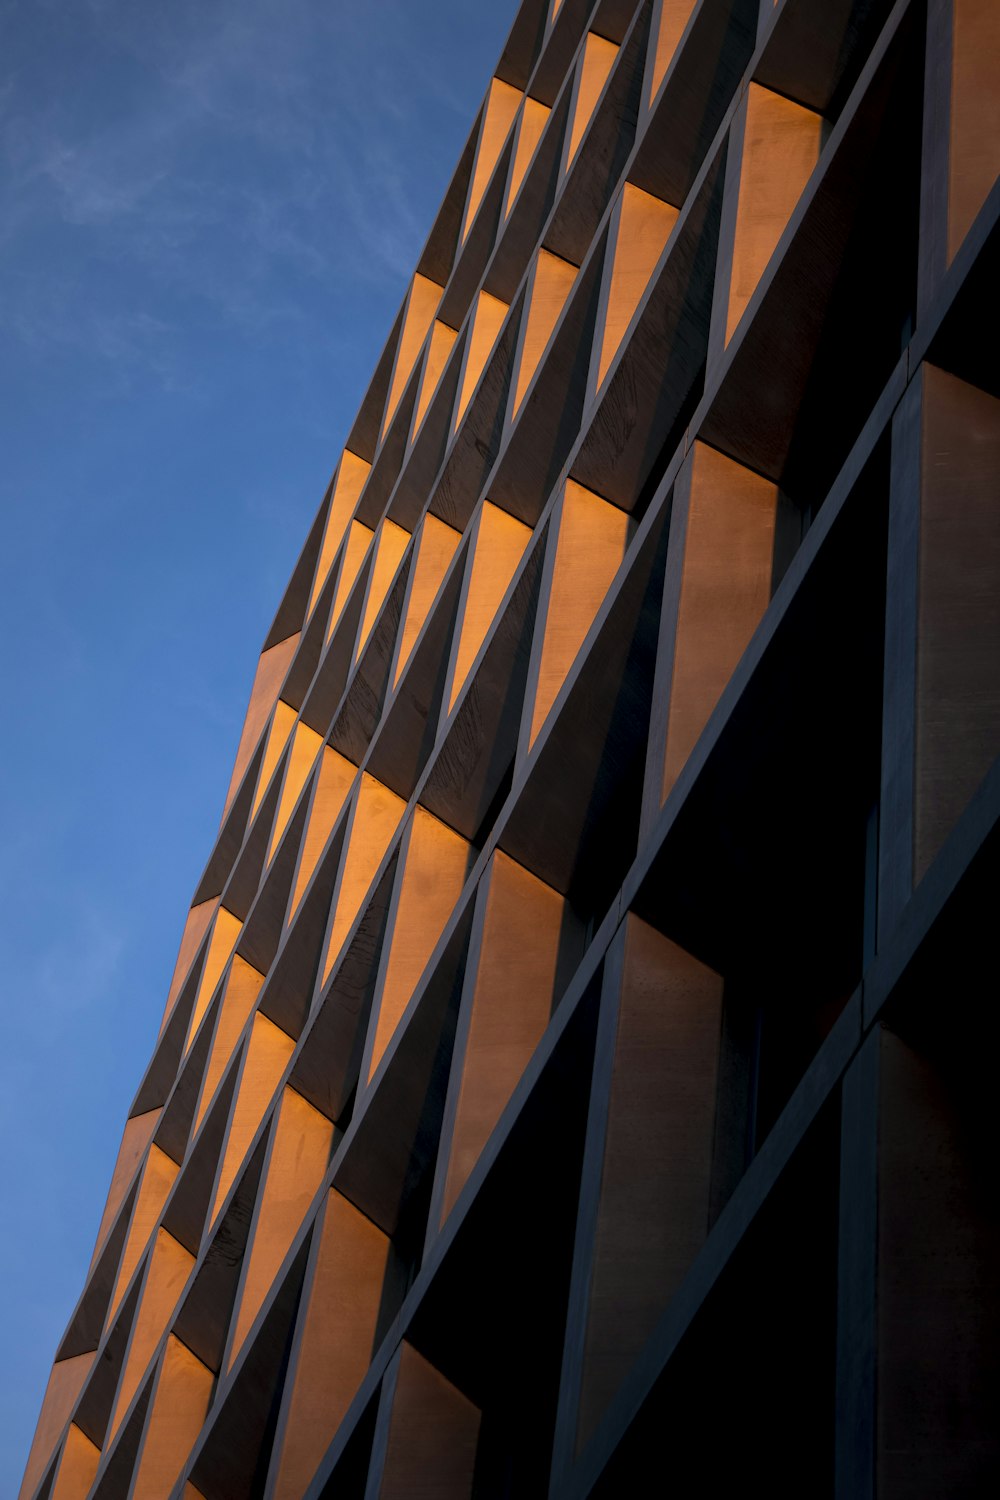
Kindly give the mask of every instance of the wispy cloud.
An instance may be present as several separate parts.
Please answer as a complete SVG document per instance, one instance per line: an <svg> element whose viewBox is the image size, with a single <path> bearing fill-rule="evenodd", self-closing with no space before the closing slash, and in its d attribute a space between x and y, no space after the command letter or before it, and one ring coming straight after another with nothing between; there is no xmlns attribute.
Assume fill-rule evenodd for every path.
<svg viewBox="0 0 1000 1500"><path fill-rule="evenodd" d="M464 108L449 83L431 83L438 70L413 70L408 55L413 39L407 8L396 0L379 0L364 14L308 0L231 0L209 7L182 3L160 12L111 0L87 0L69 8L83 63L74 85L40 90L29 65L22 85L9 78L0 85L0 112L5 128L0 156L7 210L0 235L7 265L16 265L32 244L44 246L40 265L29 261L29 278L52 277L51 256L117 270L117 291L128 303L130 278L143 284L132 300L177 296L198 301L207 315L259 342L298 320L309 298L296 295L299 285L350 278L354 284L403 282L428 225L426 206L398 164L400 134L425 131L429 112ZM143 359L161 379L169 378L161 338L169 319L160 306L144 320L134 306L109 317L101 330L85 314L86 336L107 361ZM68 313L48 279L41 293L21 278L7 327L29 346L73 337L58 327Z"/></svg>
<svg viewBox="0 0 1000 1500"><path fill-rule="evenodd" d="M122 139L93 139L84 145L71 145L57 137L35 168L38 177L48 181L58 195L62 216L72 224L99 225L134 215L148 204L167 175L163 168L151 174L137 170L135 143L126 144Z"/></svg>

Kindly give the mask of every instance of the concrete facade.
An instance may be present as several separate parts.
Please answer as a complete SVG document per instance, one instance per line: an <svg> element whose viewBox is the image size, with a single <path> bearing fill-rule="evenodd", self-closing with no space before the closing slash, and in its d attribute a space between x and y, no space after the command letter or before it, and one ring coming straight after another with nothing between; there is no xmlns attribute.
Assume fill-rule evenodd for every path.
<svg viewBox="0 0 1000 1500"><path fill-rule="evenodd" d="M131 1108L90 1272L54 1361L20 1500L574 1500L664 1493L911 1500L995 1494L1000 1482L1000 1203L996 1172L994 919L1000 842L1000 6L972 0L525 0L261 654L220 830L188 913L158 1043Z"/></svg>

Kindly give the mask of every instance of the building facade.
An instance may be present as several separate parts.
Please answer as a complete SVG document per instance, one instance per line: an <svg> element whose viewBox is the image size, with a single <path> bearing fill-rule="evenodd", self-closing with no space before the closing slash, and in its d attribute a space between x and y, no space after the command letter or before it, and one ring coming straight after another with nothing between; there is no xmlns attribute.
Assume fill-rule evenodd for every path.
<svg viewBox="0 0 1000 1500"><path fill-rule="evenodd" d="M995 963L1000 747L1000 6L986 0L525 0L260 656L220 830L188 913L160 1036L131 1108L88 1278L57 1352L21 1500L380 1500L726 1494L748 1482L770 1496L886 1499L996 1494L1000 1467L1000 1202L995 1164Z"/></svg>

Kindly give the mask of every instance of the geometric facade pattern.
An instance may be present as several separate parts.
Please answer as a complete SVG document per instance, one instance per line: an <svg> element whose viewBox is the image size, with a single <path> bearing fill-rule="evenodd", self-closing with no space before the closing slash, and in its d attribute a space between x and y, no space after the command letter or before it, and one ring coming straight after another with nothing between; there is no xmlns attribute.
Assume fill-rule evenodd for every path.
<svg viewBox="0 0 1000 1500"><path fill-rule="evenodd" d="M1000 6L984 0L525 0L260 657L220 829L188 914L158 1043L131 1108L88 1278L58 1350L21 1493L23 1500L273 1500L724 1495L750 1480L769 1496L932 1497L995 1494L1000 1466L1000 1202L996 1171L996 902L1000 797Z"/></svg>

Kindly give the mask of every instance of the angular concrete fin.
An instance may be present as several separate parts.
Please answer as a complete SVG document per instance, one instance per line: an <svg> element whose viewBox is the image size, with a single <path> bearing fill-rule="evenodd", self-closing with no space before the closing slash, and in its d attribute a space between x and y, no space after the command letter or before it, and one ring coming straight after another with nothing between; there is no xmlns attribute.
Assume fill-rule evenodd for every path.
<svg viewBox="0 0 1000 1500"><path fill-rule="evenodd" d="M230 1196L228 1205L210 1234L205 1236L199 1248L195 1273L173 1319L172 1331L214 1374L218 1374L222 1361L242 1263L267 1146L266 1132L261 1132L257 1144L239 1177Z"/></svg>
<svg viewBox="0 0 1000 1500"><path fill-rule="evenodd" d="M273 1419L280 1402L294 1320L300 1298L309 1245L307 1237L271 1294L256 1336L238 1360L231 1381L220 1382L220 1390L190 1462L190 1482L210 1500L236 1500L258 1492L268 1464L273 1438Z"/></svg>
<svg viewBox="0 0 1000 1500"><path fill-rule="evenodd" d="M113 1438L148 1370L151 1359L169 1323L196 1259L167 1231L160 1227L156 1234L117 1392L108 1436Z"/></svg>
<svg viewBox="0 0 1000 1500"><path fill-rule="evenodd" d="M952 20L951 82L949 108L947 260L950 264L996 180L1000 167L1000 8L986 0L959 0L950 7Z"/></svg>
<svg viewBox="0 0 1000 1500"><path fill-rule="evenodd" d="M421 1474L423 1493L435 1500L468 1500L472 1493L481 1411L410 1345L403 1341L391 1376L385 1381L373 1449L372 1465L366 1500L406 1500L412 1493L412 1475Z"/></svg>
<svg viewBox="0 0 1000 1500"><path fill-rule="evenodd" d="M577 446L572 462L572 477L628 511L642 501L667 454L683 437L686 406L702 377L708 352L712 298L715 281L715 245L723 199L725 151L720 148L701 174L698 188L678 218L668 241L668 248L638 305L630 338L620 346L607 371L599 400L586 422L586 438ZM650 437L655 429L660 447L655 451ZM626 407L631 415L624 424L620 415ZM646 373L653 368L660 372L654 380ZM656 196L667 199L665 191Z"/></svg>
<svg viewBox="0 0 1000 1500"><path fill-rule="evenodd" d="M442 285L447 284L454 266L480 132L485 100L473 122L417 266L417 272Z"/></svg>
<svg viewBox="0 0 1000 1500"><path fill-rule="evenodd" d="M516 142L508 180L503 213L506 219L515 200L551 113L550 108L536 100L526 96L518 119Z"/></svg>
<svg viewBox="0 0 1000 1500"><path fill-rule="evenodd" d="M575 280L579 268L540 247L532 275L526 311L521 320L517 366L511 415L516 415Z"/></svg>
<svg viewBox="0 0 1000 1500"><path fill-rule="evenodd" d="M473 663L531 538L531 529L505 512L487 501L482 506L470 545L449 671L449 690L446 696L445 714L450 713L464 685Z"/></svg>
<svg viewBox="0 0 1000 1500"><path fill-rule="evenodd" d="M720 976L631 914L625 922L623 950L606 964L601 1007L609 1011L602 1025L614 1048L597 1062L603 1079L592 1095L590 1139L601 1142L601 1158L588 1164L599 1193L592 1241L588 1240L589 1265L575 1268L574 1275L588 1275L589 1298L580 1387L577 1448L583 1447L700 1249L707 1235L723 985ZM606 1109L599 1131L593 1116Z"/></svg>
<svg viewBox="0 0 1000 1500"><path fill-rule="evenodd" d="M661 803L667 797L770 601L779 492L776 485L702 443L695 443L675 495L670 544L684 555L676 606L664 606L660 649L669 679L658 678L657 698L669 704L660 794Z"/></svg>
<svg viewBox="0 0 1000 1500"><path fill-rule="evenodd" d="M530 749L605 598L624 556L635 525L630 516L568 479L559 509L557 527L550 528L546 572L533 643L533 668L529 681L522 735L522 755Z"/></svg>
<svg viewBox="0 0 1000 1500"><path fill-rule="evenodd" d="M330 907L347 832L350 809L346 807L335 823L333 833L321 855L315 871L295 912L285 929L259 1001L260 1010L291 1036L299 1039L308 1018L329 919Z"/></svg>
<svg viewBox="0 0 1000 1500"><path fill-rule="evenodd" d="M696 0L656 0L654 18L646 64L644 95L645 104L648 109L654 101L668 69L676 53L678 44L695 8Z"/></svg>
<svg viewBox="0 0 1000 1500"><path fill-rule="evenodd" d="M289 907L288 920L293 918L354 782L357 772L357 766L328 746L324 746L320 765L310 803L305 833L302 844Z"/></svg>
<svg viewBox="0 0 1000 1500"><path fill-rule="evenodd" d="M495 74L519 89L525 87L537 61L546 34L549 0L527 0L518 7Z"/></svg>
<svg viewBox="0 0 1000 1500"><path fill-rule="evenodd" d="M184 1053L189 1049L220 978L232 955L242 927L240 919L221 905L216 915L206 957L190 1019Z"/></svg>
<svg viewBox="0 0 1000 1500"><path fill-rule="evenodd" d="M381 431L383 437L393 418L404 390L415 366L440 300L442 287L419 274L414 277L407 300L403 324L397 349Z"/></svg>
<svg viewBox="0 0 1000 1500"><path fill-rule="evenodd" d="M333 482L331 498L307 612L307 619L315 607L326 583L335 558L355 512L361 492L372 466L346 448L343 453Z"/></svg>
<svg viewBox="0 0 1000 1500"><path fill-rule="evenodd" d="M192 905L188 912L161 1024L161 1035L164 1028L210 923L218 904L218 897Z"/></svg>
<svg viewBox="0 0 1000 1500"><path fill-rule="evenodd" d="M193 1006L199 990L209 941L207 936L157 1040L153 1055L130 1107L129 1116L142 1114L161 1106L166 1102L183 1058Z"/></svg>
<svg viewBox="0 0 1000 1500"><path fill-rule="evenodd" d="M739 171L739 187L730 247L723 231L716 298L725 297L723 346L727 344L753 294L820 156L825 121L819 114L751 82L733 128L736 138L731 146L727 172ZM713 310L713 319L720 317L721 307Z"/></svg>
<svg viewBox="0 0 1000 1500"><path fill-rule="evenodd" d="M107 1235L104 1245L88 1277L87 1282L68 1324L56 1354L57 1364L98 1348L107 1317L107 1313L130 1223L138 1189L137 1179L129 1189Z"/></svg>
<svg viewBox="0 0 1000 1500"><path fill-rule="evenodd" d="M333 1140L333 1125L293 1089L286 1086L275 1115L263 1181L259 1191L250 1244L245 1257L240 1295L225 1368L231 1368L290 1248L326 1170Z"/></svg>
<svg viewBox="0 0 1000 1500"><path fill-rule="evenodd" d="M252 821L268 788L296 720L296 710L279 698L276 704L266 739L263 759L251 810Z"/></svg>
<svg viewBox="0 0 1000 1500"><path fill-rule="evenodd" d="M449 565L461 540L461 534L428 512L425 516L416 535L414 560L411 566L402 618L391 675L390 687L394 689L404 671L415 643L431 608Z"/></svg>
<svg viewBox="0 0 1000 1500"><path fill-rule="evenodd" d="M297 633L267 649L260 657L242 730L235 763L223 811L223 822L249 763L262 731L274 707L280 688L298 644L299 637Z"/></svg>
<svg viewBox="0 0 1000 1500"><path fill-rule="evenodd" d="M217 993L206 1022L201 1027L179 1070L174 1086L163 1109L153 1137L154 1144L179 1166L183 1163L190 1137L194 1114L208 1058L222 996Z"/></svg>
<svg viewBox="0 0 1000 1500"><path fill-rule="evenodd" d="M94 1353L84 1353L54 1363L50 1374L20 1490L18 1500L31 1500L54 1450L59 1437L93 1364Z"/></svg>
<svg viewBox="0 0 1000 1500"><path fill-rule="evenodd" d="M380 864L395 834L406 808L406 802L367 773L362 773L349 826L332 906L329 932L319 989L325 985Z"/></svg>
<svg viewBox="0 0 1000 1500"><path fill-rule="evenodd" d="M186 1160L163 1213L162 1226L194 1255L198 1252L204 1238L207 1216L232 1104L241 1055L232 1058L192 1140Z"/></svg>
<svg viewBox="0 0 1000 1500"><path fill-rule="evenodd" d="M565 157L566 170L571 166L596 107L598 100L618 55L619 47L614 43L592 32L587 34L575 81L571 120Z"/></svg>
<svg viewBox="0 0 1000 1500"><path fill-rule="evenodd" d="M51 1500L85 1500L94 1481L101 1455L100 1449L75 1425L71 1422L49 1494Z"/></svg>
<svg viewBox="0 0 1000 1500"><path fill-rule="evenodd" d="M378 967L379 948L388 915L398 857L398 847L391 846L367 892L327 983L317 997L289 1078L291 1085L338 1127L345 1129L359 1079Z"/></svg>
<svg viewBox="0 0 1000 1500"><path fill-rule="evenodd" d="M225 1145L219 1169L209 1221L210 1225L214 1222L245 1159L250 1146L288 1063L294 1047L293 1039L259 1012L254 1018L243 1054Z"/></svg>
<svg viewBox="0 0 1000 1500"><path fill-rule="evenodd" d="M408 538L403 556L393 573L354 666L327 737L329 745L357 765L366 761L374 737L382 720L390 690L390 673L396 650L414 557L414 549ZM374 586L366 600L374 609L376 593ZM391 557L385 556L386 572L391 564ZM357 633L360 640L361 623Z"/></svg>
<svg viewBox="0 0 1000 1500"><path fill-rule="evenodd" d="M549 498L561 478L583 418L590 361L600 297L607 230L605 226L585 266L577 273L547 344L543 361L534 372L531 398L521 403L516 422L505 430L506 441L490 476L487 492L489 499L533 528L540 519ZM511 318L509 334L518 334L520 319Z"/></svg>
<svg viewBox="0 0 1000 1500"><path fill-rule="evenodd" d="M383 945L371 1023L371 1033L361 1083L370 1081L457 902L475 858L475 851L466 840L417 804L403 839L386 938Z"/></svg>
<svg viewBox="0 0 1000 1500"><path fill-rule="evenodd" d="M579 910L603 914L635 854L639 830L643 765L654 698L654 674L670 510L666 504L645 517L637 532L630 566L617 574L595 619L591 647L577 655L559 695L560 708L543 723L524 769L525 786L506 821L501 837L502 848L556 890L570 892ZM623 776L622 766L635 767Z"/></svg>
<svg viewBox="0 0 1000 1500"><path fill-rule="evenodd" d="M378 529L373 562L369 573L366 596L354 654L355 663L359 659L369 639L391 584L411 538L410 533L390 520L384 519Z"/></svg>
<svg viewBox="0 0 1000 1500"><path fill-rule="evenodd" d="M372 463L377 452L382 415L384 411L391 373L405 310L405 298L382 351L373 376L348 436L346 447L366 462Z"/></svg>
<svg viewBox="0 0 1000 1500"><path fill-rule="evenodd" d="M473 662L469 675L449 714L443 697L441 714L432 721L440 741L419 795L421 804L472 842L480 842L483 820L497 803L502 787L513 772L530 656L530 645L537 610L548 526L546 519L534 533ZM454 776L451 750L462 745L463 775Z"/></svg>
<svg viewBox="0 0 1000 1500"><path fill-rule="evenodd" d="M260 972L267 975L279 948L284 930L289 898L308 810L305 799L297 804L283 839L265 874L239 938L237 952Z"/></svg>
<svg viewBox="0 0 1000 1500"><path fill-rule="evenodd" d="M326 633L328 644L340 620L368 553L374 533L370 528L358 521L352 520L342 549L337 583Z"/></svg>
<svg viewBox="0 0 1000 1500"><path fill-rule="evenodd" d="M194 904L218 898L225 887L244 842L250 815L250 810L264 752L264 737L260 736L248 763L235 796L230 804L216 839L215 845L203 871L194 898Z"/></svg>
<svg viewBox="0 0 1000 1500"><path fill-rule="evenodd" d="M389 1238L336 1191L330 1190L314 1231L271 1467L273 1500L296 1500L305 1493L319 1463L362 1382L376 1344L390 1254Z"/></svg>
<svg viewBox="0 0 1000 1500"><path fill-rule="evenodd" d="M482 374L508 311L508 305L484 291L480 291L472 316L471 328L465 345L463 367L459 392L452 427L453 433L458 428Z"/></svg>
<svg viewBox="0 0 1000 1500"><path fill-rule="evenodd" d="M233 916L245 921L254 904L260 885L266 874L268 850L287 765L290 741L286 741L277 765L259 805L223 891L222 904Z"/></svg>
<svg viewBox="0 0 1000 1500"><path fill-rule="evenodd" d="M434 604L420 625L406 664L386 703L384 721L371 743L366 768L381 781L409 801L433 745L439 717L449 654L463 582L469 537L458 541L453 559L448 564Z"/></svg>
<svg viewBox="0 0 1000 1500"><path fill-rule="evenodd" d="M619 347L650 280L678 216L678 211L673 206L626 182L615 214L612 247L604 268L605 285L602 299L603 325L599 334L600 339L595 390L599 391L609 367Z"/></svg>
<svg viewBox="0 0 1000 1500"><path fill-rule="evenodd" d="M196 1134L202 1120L213 1099L264 981L264 977L238 954L235 954L222 996L221 1003L195 1114L192 1133Z"/></svg>
<svg viewBox="0 0 1000 1500"><path fill-rule="evenodd" d="M352 522L349 536L359 540L356 572L349 587L346 580L342 599L334 600L338 613L332 629L328 629L322 654L302 703L299 717L314 731L327 737L336 708L341 702L351 676L353 661L353 648L356 641L372 558L371 535L362 523ZM341 560L354 564L349 555ZM355 528L361 532L361 541Z"/></svg>
<svg viewBox="0 0 1000 1500"><path fill-rule="evenodd" d="M160 1500L172 1491L208 1413L215 1382L214 1374L174 1335L169 1334L151 1396L130 1500Z"/></svg>
<svg viewBox="0 0 1000 1500"><path fill-rule="evenodd" d="M465 240L499 158L518 107L523 97L520 91L494 77L490 86L483 117L461 233L461 241Z"/></svg>
<svg viewBox="0 0 1000 1500"><path fill-rule="evenodd" d="M471 891L447 926L437 961L425 974L403 1020L391 1038L377 1073L377 1083L352 1121L350 1147L339 1155L334 1185L391 1238L414 1214L423 1221L438 1153L446 1091L446 1077L451 1058L476 902ZM387 1155L378 1144L390 1137L401 1147Z"/></svg>
<svg viewBox="0 0 1000 1500"><path fill-rule="evenodd" d="M116 1283L107 1315L106 1326L110 1327L122 1297L157 1225L168 1195L175 1182L178 1171L177 1165L153 1143L150 1147L140 1182Z"/></svg>
<svg viewBox="0 0 1000 1500"><path fill-rule="evenodd" d="M267 856L267 864L271 860L285 830L292 812L311 772L316 763L322 744L322 737L303 723L298 722L295 727L290 750L283 779L278 807L270 838Z"/></svg>
<svg viewBox="0 0 1000 1500"><path fill-rule="evenodd" d="M450 1142L443 1141L436 1189L437 1225L445 1221L543 1034L583 948L583 930L563 897L498 850L479 888L476 927L467 967L455 1057L449 1087L449 1109L453 1122Z"/></svg>
<svg viewBox="0 0 1000 1500"><path fill-rule="evenodd" d="M297 652L281 690L282 699L297 711L301 710L320 663L326 642L326 626L329 616L336 585L335 570L331 570L317 598L316 603L303 632Z"/></svg>
<svg viewBox="0 0 1000 1500"><path fill-rule="evenodd" d="M91 1272L103 1248L106 1237L137 1171L140 1162L152 1137L161 1113L160 1109L154 1109L127 1119L90 1266Z"/></svg>
<svg viewBox="0 0 1000 1500"><path fill-rule="evenodd" d="M325 497L311 525L305 544L293 570L292 575L270 628L262 649L266 651L293 635L302 632L308 613L307 607L311 582L314 576L327 511Z"/></svg>
<svg viewBox="0 0 1000 1500"><path fill-rule="evenodd" d="M437 389L443 371L457 339L457 331L440 321L435 319L429 338L421 376L420 386L413 417L410 438L411 443L420 429L429 404Z"/></svg>
<svg viewBox="0 0 1000 1500"><path fill-rule="evenodd" d="M98 1480L91 1493L92 1500L107 1500L128 1494L137 1463L155 1376L155 1369L152 1363L125 1416L113 1436L108 1438L102 1456Z"/></svg>
<svg viewBox="0 0 1000 1500"><path fill-rule="evenodd" d="M100 1358L96 1360L79 1396L72 1420L94 1444L103 1449L108 1445L108 1429L117 1387L123 1366L145 1276L146 1259L141 1274L137 1275L119 1308L114 1321L102 1338Z"/></svg>

